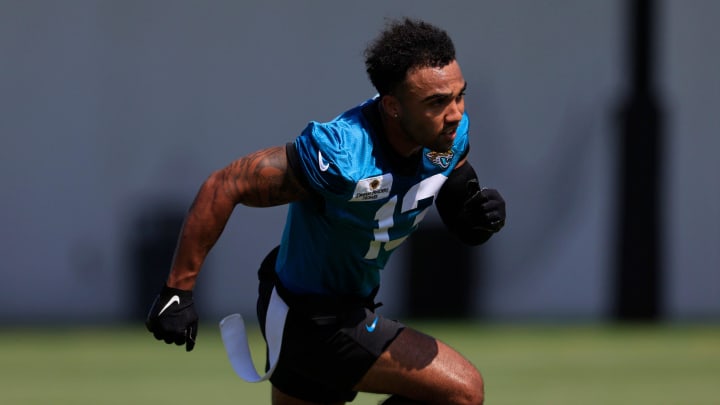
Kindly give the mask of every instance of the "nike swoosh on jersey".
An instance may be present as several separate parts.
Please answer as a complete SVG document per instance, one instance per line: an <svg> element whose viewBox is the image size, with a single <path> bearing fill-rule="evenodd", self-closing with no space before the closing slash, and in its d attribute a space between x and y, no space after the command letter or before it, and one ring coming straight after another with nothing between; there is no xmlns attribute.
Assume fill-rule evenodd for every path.
<svg viewBox="0 0 720 405"><path fill-rule="evenodd" d="M366 330L371 333L375 331L377 324L378 320L378 316L376 316L373 321L370 325L365 325Z"/></svg>
<svg viewBox="0 0 720 405"><path fill-rule="evenodd" d="M180 303L180 299L178 295L175 295L171 297L171 298L160 311L158 314L159 317L171 304L175 303L179 304Z"/></svg>
<svg viewBox="0 0 720 405"><path fill-rule="evenodd" d="M318 151L318 162L320 170L324 172L325 171L327 171L329 167L329 163L326 163L323 158L322 155L321 151Z"/></svg>

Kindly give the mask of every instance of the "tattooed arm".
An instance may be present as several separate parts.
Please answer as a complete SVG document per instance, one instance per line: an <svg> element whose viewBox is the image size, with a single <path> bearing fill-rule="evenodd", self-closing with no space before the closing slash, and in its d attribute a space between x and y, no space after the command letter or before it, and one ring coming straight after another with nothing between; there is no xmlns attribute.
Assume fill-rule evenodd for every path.
<svg viewBox="0 0 720 405"><path fill-rule="evenodd" d="M201 187L186 217L176 249L170 274L166 285L187 291L193 289L198 274L207 255L220 236L234 208L238 204L256 207L266 207L284 204L307 197L308 192L304 190L288 165L285 146L279 146L262 150L236 160L226 167L211 174Z"/></svg>

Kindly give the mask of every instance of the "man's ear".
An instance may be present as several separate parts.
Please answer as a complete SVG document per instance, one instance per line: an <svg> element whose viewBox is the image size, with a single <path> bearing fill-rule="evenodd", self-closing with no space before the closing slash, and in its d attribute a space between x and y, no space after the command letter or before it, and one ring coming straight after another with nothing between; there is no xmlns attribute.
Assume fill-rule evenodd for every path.
<svg viewBox="0 0 720 405"><path fill-rule="evenodd" d="M382 108L388 116L397 118L401 112L401 105L399 99L393 95L387 94L381 98L381 102Z"/></svg>

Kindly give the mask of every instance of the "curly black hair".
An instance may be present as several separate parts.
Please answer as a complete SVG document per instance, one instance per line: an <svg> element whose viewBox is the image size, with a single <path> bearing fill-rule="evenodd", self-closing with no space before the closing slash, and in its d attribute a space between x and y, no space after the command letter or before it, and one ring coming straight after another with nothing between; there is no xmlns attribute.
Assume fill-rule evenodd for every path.
<svg viewBox="0 0 720 405"><path fill-rule="evenodd" d="M365 65L370 80L381 96L394 92L405 79L407 72L414 68L431 67L443 67L455 60L455 47L447 32L426 22L405 17L400 20L390 20L385 29L365 50Z"/></svg>

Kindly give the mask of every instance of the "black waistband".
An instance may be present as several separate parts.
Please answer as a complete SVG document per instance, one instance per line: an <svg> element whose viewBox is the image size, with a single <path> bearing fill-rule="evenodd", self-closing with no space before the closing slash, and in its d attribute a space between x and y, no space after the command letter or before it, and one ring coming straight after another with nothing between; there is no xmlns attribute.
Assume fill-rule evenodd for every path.
<svg viewBox="0 0 720 405"><path fill-rule="evenodd" d="M281 298L285 301L288 307L298 309L313 314L323 313L324 314L338 314L360 307L364 307L374 311L378 307L383 304L374 302L379 288L375 288L369 296L333 295L307 294L299 294L292 292L283 286L275 270L275 264L280 246L277 246L266 256L262 263L258 272L258 277L261 282L266 281L272 282Z"/></svg>

